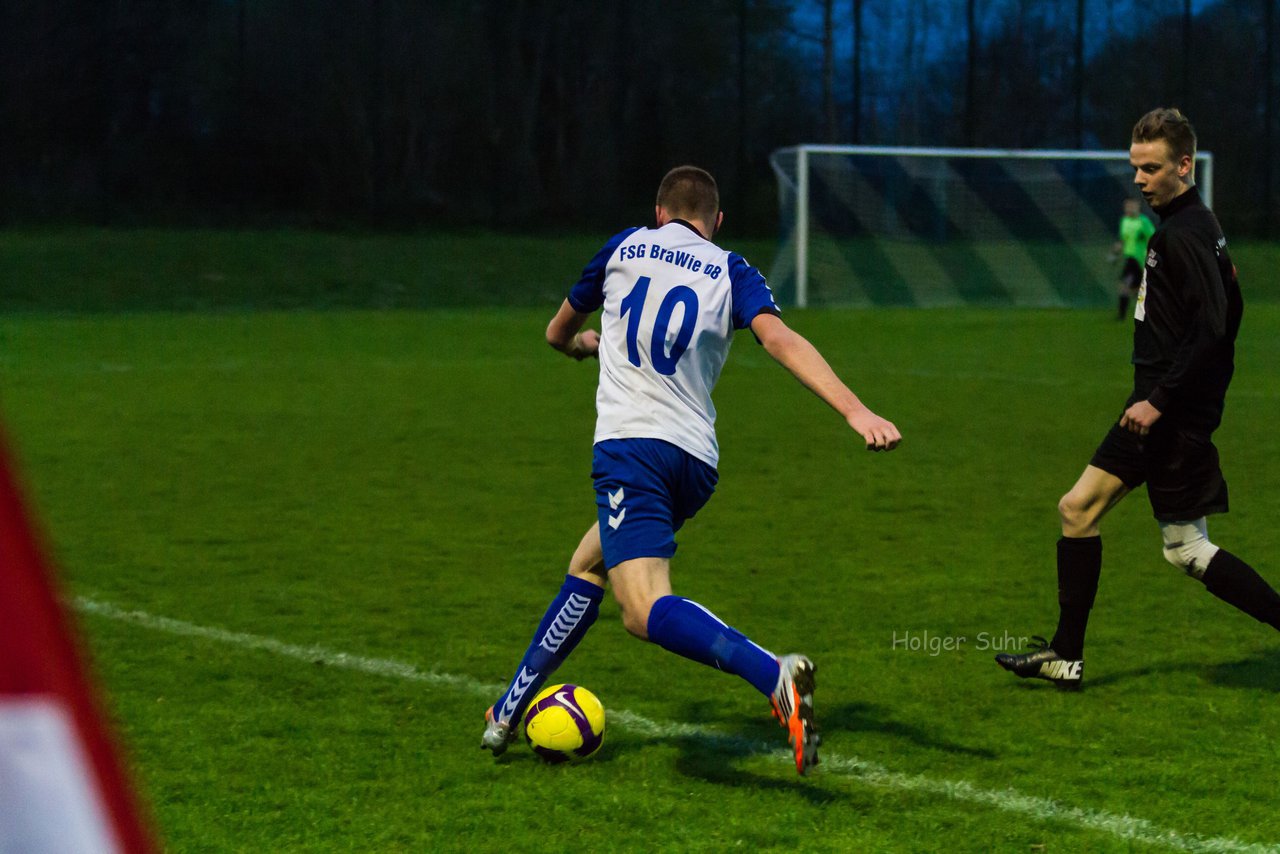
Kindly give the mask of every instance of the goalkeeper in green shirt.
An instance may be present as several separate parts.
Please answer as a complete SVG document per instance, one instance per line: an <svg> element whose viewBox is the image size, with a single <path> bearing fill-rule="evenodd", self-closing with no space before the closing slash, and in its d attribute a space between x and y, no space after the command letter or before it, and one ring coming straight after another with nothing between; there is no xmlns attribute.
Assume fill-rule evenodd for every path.
<svg viewBox="0 0 1280 854"><path fill-rule="evenodd" d="M1148 240L1156 229L1151 221L1141 213L1138 199L1126 199L1124 203L1124 214L1121 219L1118 233L1119 237L1113 249L1113 253L1123 253L1123 265L1119 282L1118 321L1123 321L1127 315L1131 299L1135 298L1139 290L1144 272Z"/></svg>

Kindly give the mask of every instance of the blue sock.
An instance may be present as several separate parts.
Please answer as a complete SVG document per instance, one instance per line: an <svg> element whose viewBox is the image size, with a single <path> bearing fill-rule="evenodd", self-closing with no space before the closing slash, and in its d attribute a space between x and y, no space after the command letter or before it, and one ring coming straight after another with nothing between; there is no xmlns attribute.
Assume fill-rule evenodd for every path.
<svg viewBox="0 0 1280 854"><path fill-rule="evenodd" d="M776 687L780 668L774 655L755 644L738 631L728 626L701 605L677 596L669 595L659 598L652 607L647 624L649 639L667 650L687 658L742 677L765 695L770 696Z"/></svg>
<svg viewBox="0 0 1280 854"><path fill-rule="evenodd" d="M528 703L576 646L596 619L604 593L603 589L588 581L567 575L559 592L550 604L509 686L494 707L495 719L516 722Z"/></svg>

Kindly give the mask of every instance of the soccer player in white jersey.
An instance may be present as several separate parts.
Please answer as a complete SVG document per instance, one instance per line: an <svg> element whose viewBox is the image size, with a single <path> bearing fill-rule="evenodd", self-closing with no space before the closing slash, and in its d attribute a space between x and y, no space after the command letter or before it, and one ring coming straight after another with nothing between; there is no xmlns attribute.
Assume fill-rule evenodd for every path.
<svg viewBox="0 0 1280 854"><path fill-rule="evenodd" d="M818 738L813 719L814 664L802 654L775 656L695 602L673 594L669 573L675 532L705 504L717 483L718 449L711 396L736 330L749 328L768 353L835 410L864 441L867 450L891 451L902 439L896 427L867 408L836 375L812 344L785 325L763 276L740 256L710 242L723 220L715 178L700 168L685 165L671 170L661 181L656 202L656 227L627 229L611 238L589 264L546 329L550 346L576 359L600 358L593 468L598 518L573 553L563 586L547 610L506 691L488 711L481 745L499 756L513 740L524 708L594 623L606 584L611 584L627 631L684 657L741 677L770 699L774 715L787 730L799 774L817 763ZM582 328L596 310L602 310L600 333Z"/></svg>

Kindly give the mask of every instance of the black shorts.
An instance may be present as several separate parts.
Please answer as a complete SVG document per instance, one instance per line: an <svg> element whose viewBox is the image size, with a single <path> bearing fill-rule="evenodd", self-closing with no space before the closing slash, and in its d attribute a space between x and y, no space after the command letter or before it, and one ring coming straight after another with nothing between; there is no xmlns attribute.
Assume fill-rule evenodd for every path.
<svg viewBox="0 0 1280 854"><path fill-rule="evenodd" d="M1209 435L1203 431L1187 429L1166 415L1157 421L1149 435L1144 437L1114 424L1094 454L1090 464L1117 477L1131 490L1146 482L1149 499L1155 518L1162 522L1187 522L1209 515L1228 512L1228 488L1220 467L1218 452Z"/></svg>
<svg viewBox="0 0 1280 854"><path fill-rule="evenodd" d="M1134 258L1126 256L1120 278L1121 282L1131 291L1136 292L1139 288L1142 279L1143 269L1141 262Z"/></svg>

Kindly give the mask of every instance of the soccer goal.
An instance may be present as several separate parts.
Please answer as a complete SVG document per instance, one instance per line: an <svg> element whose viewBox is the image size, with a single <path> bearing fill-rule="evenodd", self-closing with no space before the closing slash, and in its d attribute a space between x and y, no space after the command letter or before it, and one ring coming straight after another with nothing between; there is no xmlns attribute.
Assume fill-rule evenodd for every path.
<svg viewBox="0 0 1280 854"><path fill-rule="evenodd" d="M1119 266L1111 254L1125 198L1138 198L1127 151L1007 150L804 145L776 150L770 160L778 183L783 241L769 278L776 295L795 305L870 305L949 306L953 305L1080 306L1107 304L1115 297ZM1196 181L1207 202L1212 201L1212 154L1197 153Z"/></svg>

